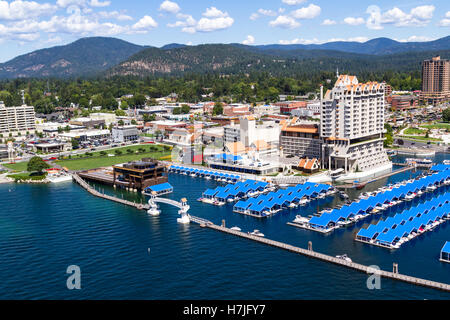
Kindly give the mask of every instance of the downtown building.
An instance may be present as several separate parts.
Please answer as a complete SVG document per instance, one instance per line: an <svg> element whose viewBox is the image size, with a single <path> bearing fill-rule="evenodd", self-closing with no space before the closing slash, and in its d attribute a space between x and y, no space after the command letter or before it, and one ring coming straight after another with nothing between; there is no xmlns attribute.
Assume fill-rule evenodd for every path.
<svg viewBox="0 0 450 320"><path fill-rule="evenodd" d="M6 107L0 100L0 133L3 137L23 135L34 133L36 129L36 121L34 107L25 105L14 107Z"/></svg>
<svg viewBox="0 0 450 320"><path fill-rule="evenodd" d="M321 156L323 167L330 170L344 169L346 173L371 172L383 172L392 170L392 165L383 147L384 137L385 105L385 84L375 82L359 83L356 76L341 75L332 89L323 94L323 87L321 91L321 118L320 135L323 140Z"/></svg>
<svg viewBox="0 0 450 320"><path fill-rule="evenodd" d="M446 101L450 98L450 60L441 59L439 55L431 59L423 61L422 68L422 91L420 95L420 100L428 104L437 105Z"/></svg>

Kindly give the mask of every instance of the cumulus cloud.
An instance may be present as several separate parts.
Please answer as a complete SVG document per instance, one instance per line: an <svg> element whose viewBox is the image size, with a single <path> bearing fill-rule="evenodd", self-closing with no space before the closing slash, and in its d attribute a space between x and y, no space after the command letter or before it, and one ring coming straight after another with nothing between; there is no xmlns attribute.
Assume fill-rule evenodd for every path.
<svg viewBox="0 0 450 320"><path fill-rule="evenodd" d="M95 7L106 7L110 5L111 3L112 2L108 1L92 0L91 0L89 4L90 6Z"/></svg>
<svg viewBox="0 0 450 320"><path fill-rule="evenodd" d="M445 16L446 17L441 20L440 19L439 26L445 27L450 26L450 11L449 11L447 12L446 12Z"/></svg>
<svg viewBox="0 0 450 320"><path fill-rule="evenodd" d="M250 45L255 43L255 39L254 36L250 35L248 35L246 39L241 43L245 45Z"/></svg>
<svg viewBox="0 0 450 320"><path fill-rule="evenodd" d="M397 7L395 7L384 12L381 12L381 9L377 6L372 5L368 8L366 12L370 15L368 19L366 24L369 29L382 29L384 24L390 24L399 27L422 27L428 25L432 18L435 10L435 6L431 5L425 5L416 7L411 9L409 13L406 12Z"/></svg>
<svg viewBox="0 0 450 320"><path fill-rule="evenodd" d="M306 2L306 0L282 0L283 3L289 5L293 6L294 5L298 5L302 3Z"/></svg>
<svg viewBox="0 0 450 320"><path fill-rule="evenodd" d="M323 25L333 25L337 24L337 22L333 20L327 19L326 19L320 24Z"/></svg>
<svg viewBox="0 0 450 320"><path fill-rule="evenodd" d="M252 13L250 17L251 20L255 20L259 18L261 16L276 16L277 14L278 13L272 10L269 10L260 8L256 13ZM279 10L280 14L281 13L283 12Z"/></svg>
<svg viewBox="0 0 450 320"><path fill-rule="evenodd" d="M40 16L53 14L57 10L57 6L47 3L42 3L42 4L32 1L12 1L10 4L6 1L0 1L0 20L21 20L39 17Z"/></svg>
<svg viewBox="0 0 450 320"><path fill-rule="evenodd" d="M215 7L209 7L202 15L203 17L198 21L191 16L193 15L178 13L176 18L180 19L174 23L171 23L166 26L171 27L180 27L182 32L188 33L192 34L198 32L211 32L226 29L230 27L234 24L234 19L230 17L228 13L220 10Z"/></svg>
<svg viewBox="0 0 450 320"><path fill-rule="evenodd" d="M273 27L290 28L290 29L298 27L302 24L296 20L313 19L321 14L321 9L318 5L310 4L309 6L298 9L290 12L286 14L279 15L276 19L269 22L269 25Z"/></svg>
<svg viewBox="0 0 450 320"><path fill-rule="evenodd" d="M133 30L144 31L155 28L159 25L158 24L151 16L146 15L137 22L132 27Z"/></svg>
<svg viewBox="0 0 450 320"><path fill-rule="evenodd" d="M123 13L121 13L117 11L112 11L108 12L106 11L102 11L98 13L98 16L103 19L116 19L120 21L130 21L134 19L130 16Z"/></svg>
<svg viewBox="0 0 450 320"><path fill-rule="evenodd" d="M312 19L320 15L321 11L321 9L319 6L312 4L311 3L308 7L304 7L300 9L295 10L290 14L296 19Z"/></svg>
<svg viewBox="0 0 450 320"><path fill-rule="evenodd" d="M181 9L177 3L171 1L165 0L167 1L162 2L159 8L159 10L165 12L174 14L178 13Z"/></svg>
<svg viewBox="0 0 450 320"><path fill-rule="evenodd" d="M365 20L363 18L357 17L359 18L352 17L348 17L344 19L344 23L346 24L355 26L360 25L365 23Z"/></svg>
<svg viewBox="0 0 450 320"><path fill-rule="evenodd" d="M333 38L326 40L318 40L317 38L309 39L297 38L290 40L280 40L279 43L282 44L286 45L291 44L301 44L305 45L316 44L321 44L331 42L336 42L340 41L349 42L364 42L368 41L368 37L353 37L349 38Z"/></svg>
<svg viewBox="0 0 450 320"><path fill-rule="evenodd" d="M299 27L301 24L292 17L290 16L285 15L281 15L276 18L276 19L269 22L269 25L272 27L276 27L287 28L291 29Z"/></svg>

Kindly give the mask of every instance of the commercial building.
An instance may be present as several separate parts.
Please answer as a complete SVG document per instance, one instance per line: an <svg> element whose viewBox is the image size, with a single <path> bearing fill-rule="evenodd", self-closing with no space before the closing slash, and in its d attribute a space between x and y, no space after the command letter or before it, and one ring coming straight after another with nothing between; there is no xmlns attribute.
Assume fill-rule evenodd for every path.
<svg viewBox="0 0 450 320"><path fill-rule="evenodd" d="M320 139L319 126L318 124L310 123L303 123L297 124L295 119L291 122L286 122L281 129L280 144L284 156L293 156L301 158L314 158L321 159L322 140Z"/></svg>
<svg viewBox="0 0 450 320"><path fill-rule="evenodd" d="M280 113L286 115L290 115L294 109L305 108L307 107L307 102L303 101L287 101L285 102L281 102L275 103L275 107L276 106L280 108Z"/></svg>
<svg viewBox="0 0 450 320"><path fill-rule="evenodd" d="M91 129L105 126L105 124L106 124L104 119L101 119L95 120L91 118L83 117L81 118L71 119L69 123L72 125L80 126Z"/></svg>
<svg viewBox="0 0 450 320"><path fill-rule="evenodd" d="M391 108L395 111L404 111L410 109L416 108L418 105L418 97L413 95L392 95L386 99L391 104Z"/></svg>
<svg viewBox="0 0 450 320"><path fill-rule="evenodd" d="M109 139L111 138L111 132L108 130L97 130L93 129L95 130L78 130L59 134L59 138L66 141L70 141L73 139L80 141L80 142L89 140L94 141Z"/></svg>
<svg viewBox="0 0 450 320"><path fill-rule="evenodd" d="M423 61L422 68L422 91L420 96L420 100L426 103L436 105L442 103L450 98L450 60L441 59L439 55L429 60Z"/></svg>
<svg viewBox="0 0 450 320"><path fill-rule="evenodd" d="M384 138L385 105L384 88L385 84L375 82L359 83L356 76L340 75L333 89L327 91L325 95L321 89L321 123L320 134L324 142L322 149L322 162L328 169L344 169L348 173L373 170L392 170L392 165L383 146Z"/></svg>
<svg viewBox="0 0 450 320"><path fill-rule="evenodd" d="M137 141L139 138L139 133L136 126L131 125L129 126L116 127L112 128L112 137L114 141L115 142L124 142Z"/></svg>
<svg viewBox="0 0 450 320"><path fill-rule="evenodd" d="M4 136L9 136L10 133L13 136L22 135L26 135L28 131L28 133L34 133L36 129L36 121L34 107L25 105L14 107L6 107L3 102L0 101L0 133Z"/></svg>

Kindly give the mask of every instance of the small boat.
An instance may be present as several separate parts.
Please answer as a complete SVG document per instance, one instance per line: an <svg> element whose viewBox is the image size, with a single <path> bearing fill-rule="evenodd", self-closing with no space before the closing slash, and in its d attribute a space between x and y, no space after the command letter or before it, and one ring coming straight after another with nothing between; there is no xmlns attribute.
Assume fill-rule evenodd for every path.
<svg viewBox="0 0 450 320"><path fill-rule="evenodd" d="M343 260L347 262L352 262L352 259L350 258L345 254L343 255L337 255L336 258Z"/></svg>
<svg viewBox="0 0 450 320"><path fill-rule="evenodd" d="M251 234L252 235L260 237L264 237L265 235L258 230L255 229Z"/></svg>
<svg viewBox="0 0 450 320"><path fill-rule="evenodd" d="M295 220L292 222L300 224L304 224L309 222L309 219L305 217L303 217L299 215L297 215Z"/></svg>
<svg viewBox="0 0 450 320"><path fill-rule="evenodd" d="M237 231L241 232L242 230L240 228L236 226L237 227L232 227L231 230Z"/></svg>

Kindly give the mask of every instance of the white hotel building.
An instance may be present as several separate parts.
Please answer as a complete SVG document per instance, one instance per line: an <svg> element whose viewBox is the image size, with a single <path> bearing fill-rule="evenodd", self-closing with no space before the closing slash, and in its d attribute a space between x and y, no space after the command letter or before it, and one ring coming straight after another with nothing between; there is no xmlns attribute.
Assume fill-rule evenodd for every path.
<svg viewBox="0 0 450 320"><path fill-rule="evenodd" d="M8 137L9 135L16 136L20 133L22 135L26 135L26 133L34 133L36 129L36 123L34 107L25 105L20 106L16 107L6 107L0 100L0 132L4 137Z"/></svg>
<svg viewBox="0 0 450 320"><path fill-rule="evenodd" d="M385 99L384 95L385 83L370 82L363 84L358 82L356 76L340 75L332 91L328 90L325 95L321 91L321 136L324 140L322 152L322 163L330 170L343 168L349 174L360 172L369 173L378 173L392 170L392 165L383 147L384 137L385 105ZM364 173L352 175L356 178Z"/></svg>

